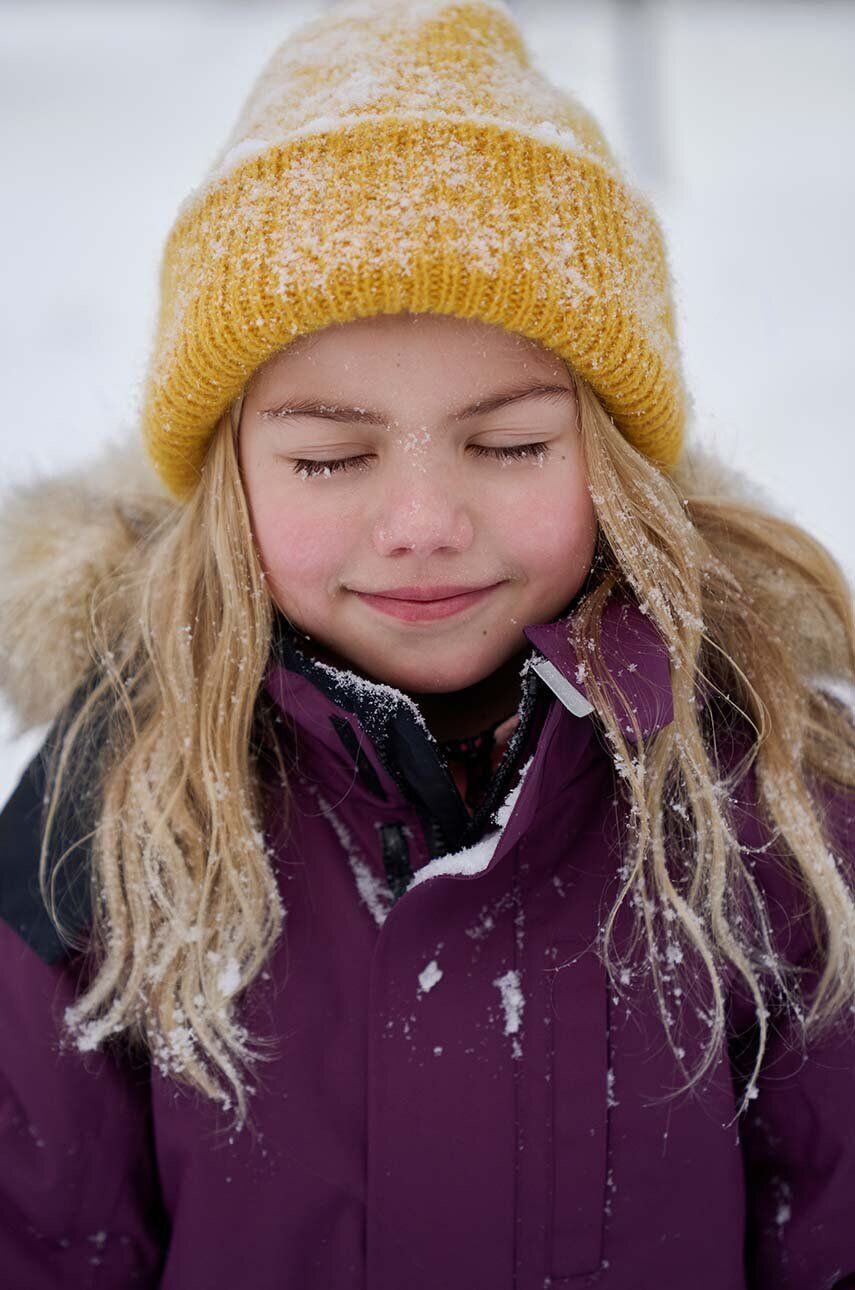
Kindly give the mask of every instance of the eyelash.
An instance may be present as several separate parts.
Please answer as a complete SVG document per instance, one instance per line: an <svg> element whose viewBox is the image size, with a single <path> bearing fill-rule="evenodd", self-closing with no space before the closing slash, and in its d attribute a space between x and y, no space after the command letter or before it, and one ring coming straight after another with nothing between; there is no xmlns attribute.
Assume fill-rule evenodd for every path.
<svg viewBox="0 0 855 1290"><path fill-rule="evenodd" d="M352 457L325 461L304 459L293 459L294 473L306 478L321 476L328 470L330 474L357 468L363 468L369 458L368 453ZM473 451L480 456L486 456L502 460L520 460L526 458L549 456L550 448L545 442L512 446L492 447L480 445L472 445Z"/></svg>

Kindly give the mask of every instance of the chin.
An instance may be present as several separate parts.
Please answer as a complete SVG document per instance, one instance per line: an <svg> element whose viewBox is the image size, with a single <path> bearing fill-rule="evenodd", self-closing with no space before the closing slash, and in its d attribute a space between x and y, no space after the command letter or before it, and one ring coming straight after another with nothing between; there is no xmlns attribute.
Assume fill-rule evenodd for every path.
<svg viewBox="0 0 855 1290"><path fill-rule="evenodd" d="M375 673L382 682L405 692L429 694L435 694L455 692L474 685L492 673L499 664L489 662L480 667L454 668L438 672L435 666L427 666L420 668L416 663L411 668L403 667L385 666L382 675L379 669Z"/></svg>

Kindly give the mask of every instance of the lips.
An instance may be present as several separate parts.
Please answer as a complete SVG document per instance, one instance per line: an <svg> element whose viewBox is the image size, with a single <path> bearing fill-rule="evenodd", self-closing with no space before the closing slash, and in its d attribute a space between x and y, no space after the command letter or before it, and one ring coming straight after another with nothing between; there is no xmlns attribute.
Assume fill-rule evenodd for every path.
<svg viewBox="0 0 855 1290"><path fill-rule="evenodd" d="M420 603L453 598L457 596L473 594L486 590L490 584L469 587L465 586L445 584L426 588L410 587L401 587L373 592L365 592L360 594L376 596L386 599L403 600Z"/></svg>
<svg viewBox="0 0 855 1290"><path fill-rule="evenodd" d="M426 588L396 588L383 593L356 593L364 603L387 615L406 622L419 622L432 621L462 613L477 604L501 584L495 584L473 589L445 586Z"/></svg>

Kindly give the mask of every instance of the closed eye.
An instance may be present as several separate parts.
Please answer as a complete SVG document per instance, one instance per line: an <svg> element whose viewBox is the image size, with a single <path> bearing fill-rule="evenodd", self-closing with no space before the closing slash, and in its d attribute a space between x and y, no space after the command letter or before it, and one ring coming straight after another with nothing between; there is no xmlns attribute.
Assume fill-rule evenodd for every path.
<svg viewBox="0 0 855 1290"><path fill-rule="evenodd" d="M294 473L306 478L317 476L329 476L337 472L355 469L365 469L371 454L362 454L352 457L326 460L292 459ZM526 458L545 458L551 450L546 443L527 444L492 447L480 445L469 445L476 455L504 461L519 460Z"/></svg>
<svg viewBox="0 0 855 1290"><path fill-rule="evenodd" d="M503 446L499 447L489 447L481 445L471 445L473 451L478 455L492 456L504 460L516 460L529 457L545 457L549 452L549 446L544 443L527 444Z"/></svg>

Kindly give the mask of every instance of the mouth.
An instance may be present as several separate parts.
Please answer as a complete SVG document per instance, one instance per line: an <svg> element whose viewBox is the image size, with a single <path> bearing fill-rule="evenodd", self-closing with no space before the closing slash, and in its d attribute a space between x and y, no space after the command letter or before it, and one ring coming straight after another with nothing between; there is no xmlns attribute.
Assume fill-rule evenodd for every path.
<svg viewBox="0 0 855 1290"><path fill-rule="evenodd" d="M398 588L381 593L356 592L360 599L370 607L380 612L403 621L431 621L449 617L464 612L482 601L501 584L497 583L482 587L470 589L443 587L425 589L409 588Z"/></svg>

